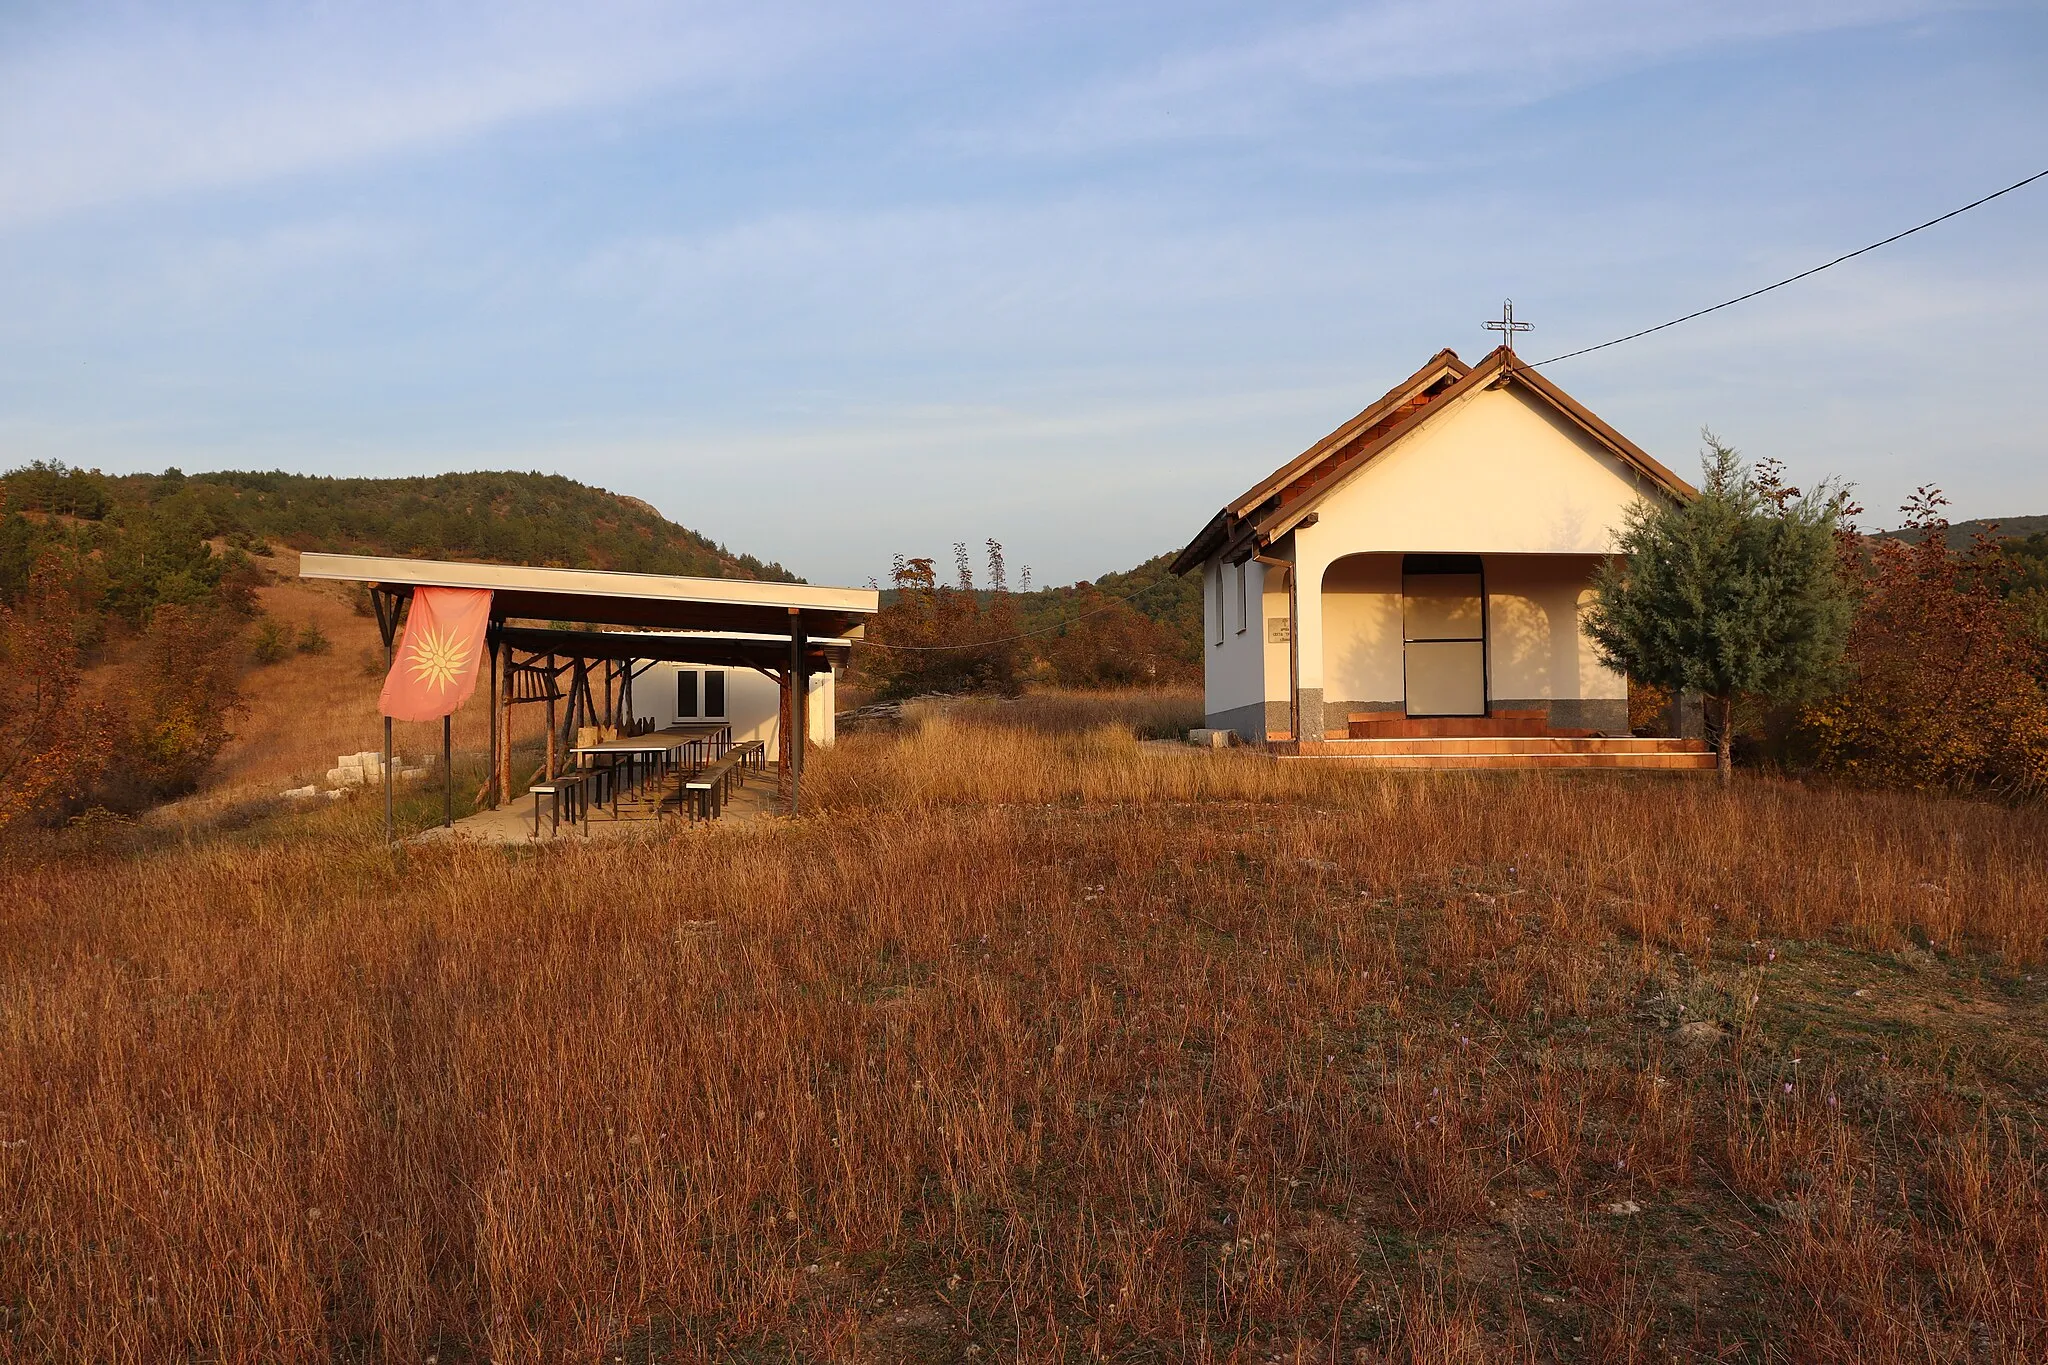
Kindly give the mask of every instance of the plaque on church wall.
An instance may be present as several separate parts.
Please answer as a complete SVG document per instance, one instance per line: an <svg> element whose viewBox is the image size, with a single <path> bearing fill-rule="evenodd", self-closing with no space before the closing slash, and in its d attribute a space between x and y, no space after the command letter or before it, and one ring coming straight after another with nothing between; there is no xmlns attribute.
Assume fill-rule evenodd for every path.
<svg viewBox="0 0 2048 1365"><path fill-rule="evenodd" d="M1288 643L1291 639L1290 620L1286 617L1272 617L1267 620L1267 643Z"/></svg>

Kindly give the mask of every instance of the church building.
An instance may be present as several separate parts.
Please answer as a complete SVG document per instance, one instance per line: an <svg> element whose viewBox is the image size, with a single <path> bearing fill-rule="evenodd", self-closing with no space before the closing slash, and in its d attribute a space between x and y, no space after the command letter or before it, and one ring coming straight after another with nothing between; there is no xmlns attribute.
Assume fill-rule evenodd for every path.
<svg viewBox="0 0 2048 1365"><path fill-rule="evenodd" d="M1172 569L1204 574L1206 724L1286 754L1368 753L1371 741L1426 741L1445 753L1576 755L1623 766L1692 767L1694 744L1630 740L1627 679L1602 664L1579 626L1595 567L1610 555L1627 509L1640 499L1690 499L1694 489L1502 345L1472 366L1445 349L1368 408L1224 506L1178 555Z"/></svg>

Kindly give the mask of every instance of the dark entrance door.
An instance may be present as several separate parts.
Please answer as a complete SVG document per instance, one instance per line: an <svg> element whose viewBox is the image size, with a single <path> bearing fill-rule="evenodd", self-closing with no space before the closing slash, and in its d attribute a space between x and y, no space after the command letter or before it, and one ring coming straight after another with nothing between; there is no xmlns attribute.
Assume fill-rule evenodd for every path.
<svg viewBox="0 0 2048 1365"><path fill-rule="evenodd" d="M1484 716L1487 710L1484 583L1478 556L1410 554L1403 558L1403 615L1405 698L1407 716Z"/></svg>

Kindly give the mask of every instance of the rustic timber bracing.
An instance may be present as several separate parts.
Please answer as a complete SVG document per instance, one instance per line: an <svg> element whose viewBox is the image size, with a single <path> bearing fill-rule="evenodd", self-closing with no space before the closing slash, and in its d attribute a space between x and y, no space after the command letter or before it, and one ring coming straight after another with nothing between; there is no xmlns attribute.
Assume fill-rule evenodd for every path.
<svg viewBox="0 0 2048 1365"><path fill-rule="evenodd" d="M510 708L527 703L547 706L547 746L542 775L552 780L580 729L616 730L634 723L634 682L660 661L752 670L774 680L782 696L782 722L777 728L779 778L789 812L799 811L811 679L844 663L867 618L879 608L878 592L865 589L550 568L311 553L302 556L301 577L367 584L388 654L414 590L425 586L476 589L493 593L487 642L492 761L480 803L496 806L513 790ZM387 832L391 827L392 730L386 719L385 755ZM444 723L444 771L452 772L452 730ZM448 778L447 812L453 820L452 777Z"/></svg>

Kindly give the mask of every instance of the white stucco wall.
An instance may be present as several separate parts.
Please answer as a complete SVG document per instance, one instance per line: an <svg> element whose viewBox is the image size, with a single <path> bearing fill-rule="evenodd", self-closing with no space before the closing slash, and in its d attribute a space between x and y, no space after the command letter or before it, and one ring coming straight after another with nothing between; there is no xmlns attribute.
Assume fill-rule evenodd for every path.
<svg viewBox="0 0 2048 1365"><path fill-rule="evenodd" d="M1335 488L1316 506L1317 522L1293 531L1290 545L1304 585L1321 584L1330 565L1348 555L1379 551L1503 554L1605 554L1628 506L1656 487L1520 388L1480 390L1450 405ZM1304 591L1299 607L1300 685L1338 700L1351 679L1326 677L1326 669L1348 657L1326 646L1326 614L1365 608Z"/></svg>
<svg viewBox="0 0 2048 1365"><path fill-rule="evenodd" d="M1292 683L1291 643L1285 632L1291 629L1288 581L1289 569L1269 566L1265 569L1261 615L1252 628L1260 632L1263 651L1263 696L1267 701L1286 703ZM1281 625L1281 638L1275 639L1275 622Z"/></svg>
<svg viewBox="0 0 2048 1365"><path fill-rule="evenodd" d="M1626 678L1600 664L1579 624L1582 607L1592 594L1587 584L1600 558L1596 556L1502 556L1485 557L1489 693L1495 700L1569 699L1627 699Z"/></svg>
<svg viewBox="0 0 2048 1365"><path fill-rule="evenodd" d="M774 680L753 669L726 669L727 717L731 721L734 741L759 740L765 744L772 762L780 747L780 687ZM634 681L634 709L637 718L652 718L659 729L677 719L677 674L682 668L711 671L697 666L656 662ZM836 676L829 671L811 676L805 730L811 742L823 746L835 742Z"/></svg>
<svg viewBox="0 0 2048 1365"><path fill-rule="evenodd" d="M1321 673L1326 700L1331 703L1401 702L1404 694L1401 554L1350 555L1329 566L1322 577L1324 649ZM1341 718L1332 718L1331 725L1341 724Z"/></svg>
<svg viewBox="0 0 2048 1365"><path fill-rule="evenodd" d="M1265 597L1265 567L1255 561L1246 564L1242 611L1237 586L1238 568L1217 558L1203 565L1204 603L1205 714L1215 723L1226 714L1265 704L1265 652L1260 614Z"/></svg>

